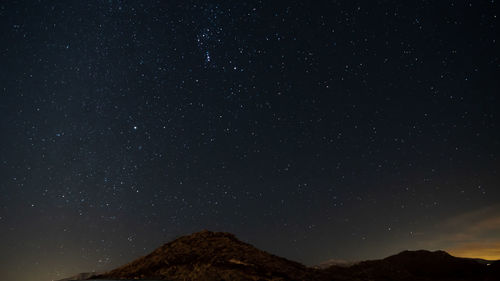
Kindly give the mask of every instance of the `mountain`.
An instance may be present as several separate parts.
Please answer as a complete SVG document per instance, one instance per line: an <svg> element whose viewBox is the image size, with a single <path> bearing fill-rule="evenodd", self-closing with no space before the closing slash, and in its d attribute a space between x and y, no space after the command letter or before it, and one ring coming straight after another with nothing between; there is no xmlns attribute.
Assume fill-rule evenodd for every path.
<svg viewBox="0 0 500 281"><path fill-rule="evenodd" d="M490 271L489 267L472 259L454 257L443 251L437 251L433 252L422 250L417 251L404 251L396 255L391 256L381 260L365 261L354 265L348 268L341 268L334 266L326 269L328 276L342 280L352 280L397 281L401 280L426 281L442 281L440 280L455 281L476 280L478 281L485 280Z"/></svg>
<svg viewBox="0 0 500 281"><path fill-rule="evenodd" d="M301 264L267 253L239 240L232 234L220 232L204 231L181 237L156 249L150 254L109 272L97 276L98 279L132 279L136 278L151 279L162 279L174 281L189 280L203 280L208 281L235 280L315 280L316 270L308 268Z"/></svg>
<svg viewBox="0 0 500 281"><path fill-rule="evenodd" d="M479 262L470 259L454 257L443 251L437 251L433 252L421 250L419 251L405 251L397 255L392 256L385 259L388 262L397 267L405 270L418 277L433 278L442 279L446 278L456 280L470 280L479 276L487 269L486 265L478 263Z"/></svg>
<svg viewBox="0 0 500 281"><path fill-rule="evenodd" d="M310 268L296 262L267 253L239 240L230 233L204 231L181 237L158 248L151 253L132 262L105 273L92 277L92 279L138 279L184 281L296 281L401 281L500 281L500 261L493 262L489 265L472 259L454 257L443 251L405 251L384 259L359 262L352 265L340 264L336 260L334 265L324 268Z"/></svg>

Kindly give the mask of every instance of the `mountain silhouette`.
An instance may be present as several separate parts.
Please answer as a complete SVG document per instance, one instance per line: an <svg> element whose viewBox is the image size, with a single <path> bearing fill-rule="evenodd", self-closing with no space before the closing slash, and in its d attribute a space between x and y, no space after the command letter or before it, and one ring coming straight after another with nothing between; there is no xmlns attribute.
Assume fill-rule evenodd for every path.
<svg viewBox="0 0 500 281"><path fill-rule="evenodd" d="M347 268L342 268L334 266L326 269L331 280L352 280L397 281L401 280L418 281L439 281L444 280L453 281L478 280L476 281L488 280L491 271L488 266L473 259L454 257L443 251L433 251L419 250L417 251L404 251L398 254L379 260L366 261L359 263ZM500 280L500 279L490 279L493 280Z"/></svg>
<svg viewBox="0 0 500 281"><path fill-rule="evenodd" d="M150 254L109 272L95 277L101 279L132 279L136 278L151 279L162 279L175 281L179 280L204 280L208 281L239 280L313 280L317 271L306 267L302 264L279 257L260 250L246 243L240 241L231 233L203 231L186 236L181 237L156 249Z"/></svg>
<svg viewBox="0 0 500 281"><path fill-rule="evenodd" d="M362 261L349 266L344 264L331 266L326 268L308 267L296 262L267 253L239 240L233 234L222 232L211 232L207 230L178 238L158 248L149 254L108 272L94 276L88 279L136 279L182 281L299 281L369 281L467 281L500 281L500 261L487 263L473 259L454 257L443 251L432 252L423 250L415 251L406 251L380 260Z"/></svg>

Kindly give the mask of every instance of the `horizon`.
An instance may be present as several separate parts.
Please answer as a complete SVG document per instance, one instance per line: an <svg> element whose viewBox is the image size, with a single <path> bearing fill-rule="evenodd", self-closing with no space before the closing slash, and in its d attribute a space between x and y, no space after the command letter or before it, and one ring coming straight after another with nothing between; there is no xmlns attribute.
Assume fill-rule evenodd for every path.
<svg viewBox="0 0 500 281"><path fill-rule="evenodd" d="M477 260L481 260L484 262L500 262L500 259L492 260L484 259L476 257L460 257L452 255L446 251L440 250L433 250L419 249L417 250L404 250L400 252L396 253L392 255L377 259L370 259L373 260L379 260L394 256L398 256L407 252L422 252L420 251L431 253L439 252L443 252L447 254L457 258L461 258ZM337 266L344 267L344 265L338 265L345 262L348 263L353 263L349 265L345 265L345 267L349 267L364 261L370 261L368 260L349 260L329 259L331 260L326 260L319 264L313 265L305 265L306 267L311 268L316 268L325 269L328 267L320 267L323 265L330 263L329 266ZM227 234L234 235L237 240L246 243L250 243L247 241L243 241L238 239L238 237L231 233L223 231L218 231L203 229L203 230L188 234L177 237L155 249L155 250L178 239L198 234L205 232L210 232L214 234L221 233ZM148 256L146 255L140 256L133 259L124 264L118 266L124 266L139 259ZM100 274L116 268L118 267L102 271L88 271L83 273L91 273ZM94 279L97 280L119 280L117 279ZM81 273L76 273L69 276L77 275ZM272 255L274 253L268 253ZM56 279L51 281L57 281ZM332 264L331 262L336 262Z"/></svg>
<svg viewBox="0 0 500 281"><path fill-rule="evenodd" d="M401 254L405 252L416 252L423 251L432 253L435 252L444 252L452 256L457 258L474 259L478 259L490 262L500 261L500 257L495 258L491 259L486 258L477 256L458 256L451 253L442 249L403 249L398 252L385 256L368 259L346 260L348 259L328 259L316 264L302 264L307 267L312 268L317 267L323 264L331 261L342 262L352 262L356 263L364 261L384 259L391 256L395 256ZM102 273L127 264L140 258L147 256L155 250L180 238L192 235L201 233L205 231L216 233L228 233L235 236L239 241L250 244L250 245L255 246L249 241L240 240L237 235L226 231L220 230L220 231L205 229L178 236L163 244L153 249L149 252L143 255L137 256L126 262L122 264L116 265L103 271L98 271L92 270L70 274L69 276L75 275L81 273ZM286 257L277 255L280 257L285 258L292 261L296 261ZM274 255L276 253L269 252L268 253Z"/></svg>
<svg viewBox="0 0 500 281"><path fill-rule="evenodd" d="M375 259L355 260L331 259L323 261L322 263L314 265L309 265L303 264L309 268L316 268L325 269L328 267L320 267L330 262L329 266L336 266L345 267L339 264L344 262L353 263L345 266L349 267L364 261L377 260L381 260L389 257L396 256L403 254L407 252L425 252L430 253L443 252L447 254L456 258L460 258L477 260L481 260L484 262L500 262L500 259L485 259L477 257L461 257L453 255L445 251L441 250L434 250L420 249L412 250L406 249L394 254L380 258ZM156 248L149 253L145 255L140 256L136 257L129 261L123 264L104 270L98 271L92 270L84 272L75 273L65 277L67 277L79 274L90 274L88 273L100 274L126 265L136 261L148 255L154 251L166 245L174 242L178 239L187 237L195 235L199 235L205 232L209 232L213 234L226 234L233 235L238 241L249 244L253 246L249 241L244 241L240 240L237 236L231 233L224 231L219 231L204 229L192 233L179 236L174 238L170 241ZM94 279L97 280L116 280L114 279ZM273 254L274 253L267 253L273 255ZM57 281L56 279L51 281ZM332 264L332 262L336 262ZM283 258L287 257L280 257Z"/></svg>
<svg viewBox="0 0 500 281"><path fill-rule="evenodd" d="M225 230L267 252L311 266L330 259L378 259L409 249L440 249L454 255L500 259L500 82L500 62L497 1L354 1L271 1L251 0L226 2L109 0L44 0L1 3L2 39L0 43L0 232L2 281L47 281L90 269L100 270L116 267L150 251L175 237L203 229Z"/></svg>

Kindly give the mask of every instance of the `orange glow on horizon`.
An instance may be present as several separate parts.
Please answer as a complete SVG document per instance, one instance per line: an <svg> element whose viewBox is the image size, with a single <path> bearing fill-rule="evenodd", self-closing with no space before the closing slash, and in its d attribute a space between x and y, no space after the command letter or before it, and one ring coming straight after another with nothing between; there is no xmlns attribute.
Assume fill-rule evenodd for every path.
<svg viewBox="0 0 500 281"><path fill-rule="evenodd" d="M494 243L473 243L465 244L453 249L449 249L448 252L452 255L457 257L474 258L479 258L487 260L500 260L500 242L496 242Z"/></svg>

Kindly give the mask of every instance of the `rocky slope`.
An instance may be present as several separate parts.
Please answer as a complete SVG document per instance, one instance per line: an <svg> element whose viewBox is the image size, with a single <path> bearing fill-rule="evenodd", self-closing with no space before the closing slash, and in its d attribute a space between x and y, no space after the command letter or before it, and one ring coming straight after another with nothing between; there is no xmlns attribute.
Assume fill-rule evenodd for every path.
<svg viewBox="0 0 500 281"><path fill-rule="evenodd" d="M228 233L203 231L179 238L158 248L150 254L109 272L98 276L101 279L132 279L136 278L153 279L162 279L175 281L194 280L218 281L227 280L313 280L317 272L298 263L267 253L239 240L233 235Z"/></svg>

